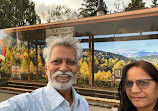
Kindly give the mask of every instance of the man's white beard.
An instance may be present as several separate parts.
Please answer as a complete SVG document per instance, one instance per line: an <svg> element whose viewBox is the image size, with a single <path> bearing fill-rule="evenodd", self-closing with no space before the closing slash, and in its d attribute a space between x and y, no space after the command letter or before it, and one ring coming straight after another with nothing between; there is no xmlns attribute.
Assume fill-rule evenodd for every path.
<svg viewBox="0 0 158 111"><path fill-rule="evenodd" d="M71 88L73 84L77 79L77 75L76 73L75 77L71 71L61 72L63 71L57 71L53 74L50 73L50 71L47 71L48 76L48 80L52 87L54 87L56 89L61 90L65 90ZM56 81L56 77L60 75L63 75L61 74L66 74L70 76L72 78L66 82L62 83L58 83L60 82Z"/></svg>

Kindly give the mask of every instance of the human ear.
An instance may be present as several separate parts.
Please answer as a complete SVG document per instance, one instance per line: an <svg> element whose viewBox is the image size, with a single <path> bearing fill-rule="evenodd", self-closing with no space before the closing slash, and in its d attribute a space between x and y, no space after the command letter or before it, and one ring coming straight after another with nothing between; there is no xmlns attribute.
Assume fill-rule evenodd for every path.
<svg viewBox="0 0 158 111"><path fill-rule="evenodd" d="M46 74L48 77L48 66L46 62L45 63L45 68Z"/></svg>

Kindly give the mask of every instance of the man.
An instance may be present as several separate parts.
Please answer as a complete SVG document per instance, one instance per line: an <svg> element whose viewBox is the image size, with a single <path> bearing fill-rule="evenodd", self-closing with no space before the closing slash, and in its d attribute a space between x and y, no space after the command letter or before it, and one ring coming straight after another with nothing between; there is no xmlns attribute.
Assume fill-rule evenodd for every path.
<svg viewBox="0 0 158 111"><path fill-rule="evenodd" d="M46 39L46 43L47 47L43 50L43 56L45 60L45 65L46 73L48 77L48 82L47 86L39 89L37 89L31 93L26 93L19 95L13 97L1 103L0 104L0 111L89 111L89 106L87 102L83 97L78 94L72 86L75 81L76 81L78 72L79 70L79 61L81 57L82 53L82 50L81 45L78 40L73 38L73 37L50 37Z"/></svg>

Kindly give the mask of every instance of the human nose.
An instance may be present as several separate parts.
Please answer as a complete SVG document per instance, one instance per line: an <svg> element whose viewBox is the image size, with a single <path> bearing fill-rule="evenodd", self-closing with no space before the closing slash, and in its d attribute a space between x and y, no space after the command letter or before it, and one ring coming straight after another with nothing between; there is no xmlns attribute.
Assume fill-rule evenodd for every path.
<svg viewBox="0 0 158 111"><path fill-rule="evenodd" d="M64 72L69 70L69 67L66 62L63 62L60 67L59 70L63 71Z"/></svg>
<svg viewBox="0 0 158 111"><path fill-rule="evenodd" d="M136 83L133 83L133 85L131 89L131 92L136 93L140 92L141 90L137 85Z"/></svg>

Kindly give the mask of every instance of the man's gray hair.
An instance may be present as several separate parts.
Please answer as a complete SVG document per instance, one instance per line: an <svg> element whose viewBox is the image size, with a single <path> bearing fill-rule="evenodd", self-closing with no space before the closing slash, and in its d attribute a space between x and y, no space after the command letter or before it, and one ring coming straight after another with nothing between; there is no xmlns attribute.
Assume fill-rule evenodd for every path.
<svg viewBox="0 0 158 111"><path fill-rule="evenodd" d="M74 49L76 53L76 56L78 64L79 64L79 61L82 56L82 48L79 40L74 38L74 37L67 36L65 37L53 37L51 36L47 38L46 41L46 46L43 50L43 56L45 60L46 64L48 64L50 57L52 48L58 45L62 45L70 47Z"/></svg>

